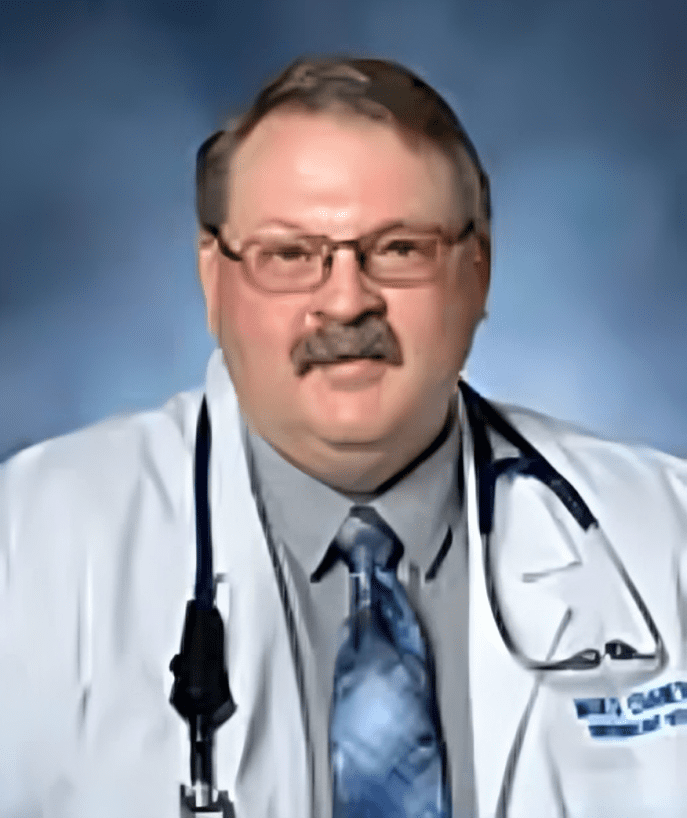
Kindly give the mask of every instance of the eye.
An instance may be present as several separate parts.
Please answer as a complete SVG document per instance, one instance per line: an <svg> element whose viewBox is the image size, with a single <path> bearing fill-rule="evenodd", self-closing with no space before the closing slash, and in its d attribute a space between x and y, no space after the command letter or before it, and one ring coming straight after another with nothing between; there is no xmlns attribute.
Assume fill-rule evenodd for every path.
<svg viewBox="0 0 687 818"><path fill-rule="evenodd" d="M293 261L308 260L313 256L313 250L309 246L296 243L291 244L282 244L274 245L263 248L264 257L287 262Z"/></svg>
<svg viewBox="0 0 687 818"><path fill-rule="evenodd" d="M375 249L375 253L379 255L394 256L399 256L405 258L420 251L418 240L411 238L394 238L388 239L378 245Z"/></svg>
<svg viewBox="0 0 687 818"><path fill-rule="evenodd" d="M438 240L435 235L419 234L393 234L380 239L373 252L379 260L396 261L419 261L433 260L437 253Z"/></svg>

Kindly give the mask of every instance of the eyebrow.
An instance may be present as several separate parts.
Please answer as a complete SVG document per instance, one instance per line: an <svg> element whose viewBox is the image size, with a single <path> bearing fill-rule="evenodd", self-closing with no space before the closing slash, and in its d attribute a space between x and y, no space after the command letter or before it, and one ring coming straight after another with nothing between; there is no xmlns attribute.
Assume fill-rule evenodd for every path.
<svg viewBox="0 0 687 818"><path fill-rule="evenodd" d="M427 231L435 231L444 232L444 228L436 222L430 223L421 223L399 219L383 222L373 229L368 231L362 235L371 235L377 233L382 233L392 229L405 228ZM311 233L301 224L282 219L269 219L256 226L255 230L251 232L250 237L256 236L259 231L265 228L277 226L299 231L303 235L325 235L317 233Z"/></svg>
<svg viewBox="0 0 687 818"><path fill-rule="evenodd" d="M300 224L286 220L280 219L268 219L258 224L255 229L258 230L268 227L277 226L300 230L303 227Z"/></svg>

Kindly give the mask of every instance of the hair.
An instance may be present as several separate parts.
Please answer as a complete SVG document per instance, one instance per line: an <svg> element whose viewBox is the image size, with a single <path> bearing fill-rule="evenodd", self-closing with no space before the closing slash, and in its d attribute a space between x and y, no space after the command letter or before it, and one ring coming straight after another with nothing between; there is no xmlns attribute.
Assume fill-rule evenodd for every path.
<svg viewBox="0 0 687 818"><path fill-rule="evenodd" d="M432 87L402 65L386 60L343 57L318 57L296 60L280 76L261 91L250 108L207 139L198 151L196 165L196 209L200 226L215 236L227 217L229 163L236 150L265 116L278 108L301 110L313 112L342 111L394 126L409 146L416 149L422 144L429 143L439 148L452 162L456 175L458 195L469 209L479 232L488 236L491 217L489 181L473 145L451 107Z"/></svg>

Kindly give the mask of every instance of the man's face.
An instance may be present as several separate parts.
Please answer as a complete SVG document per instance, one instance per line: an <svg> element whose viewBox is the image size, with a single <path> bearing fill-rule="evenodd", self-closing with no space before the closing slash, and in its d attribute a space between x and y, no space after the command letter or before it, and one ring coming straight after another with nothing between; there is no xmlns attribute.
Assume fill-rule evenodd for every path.
<svg viewBox="0 0 687 818"><path fill-rule="evenodd" d="M374 452L377 458L402 442L409 449L440 429L485 302L489 278L488 259L475 235L447 250L435 280L405 289L381 285L361 273L354 251L349 247L335 251L330 278L315 292L271 295L250 285L239 263L221 255L214 240L201 245L199 267L206 298L209 326L220 342L242 412L254 429L294 461L313 459L312 472L327 458ZM227 244L237 251L248 239L303 235L326 235L335 240L353 239L394 222L440 227L454 235L475 215L456 203L453 169L448 159L434 147L410 149L393 128L358 117L321 113L275 111L262 120L238 149L231 162L227 224L221 230ZM341 326L356 327L360 332L383 327L387 342L396 342L397 361L316 364L302 373L299 363L311 339L328 336Z"/></svg>

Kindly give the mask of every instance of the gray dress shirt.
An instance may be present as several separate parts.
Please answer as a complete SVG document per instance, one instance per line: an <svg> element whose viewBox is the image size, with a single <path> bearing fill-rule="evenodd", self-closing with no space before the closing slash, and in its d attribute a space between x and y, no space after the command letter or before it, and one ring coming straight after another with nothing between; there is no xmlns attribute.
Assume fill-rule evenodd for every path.
<svg viewBox="0 0 687 818"><path fill-rule="evenodd" d="M431 642L436 668L436 681L441 721L447 746L455 817L473 815L472 737L468 685L468 605L467 540L462 501L462 467L460 463L460 429L454 403L442 434L417 460L417 465L389 481L379 494L355 496L355 501L294 466L243 422L243 438L256 500L262 505L283 570L303 669L303 682L314 760L315 814L320 818L331 815L331 783L328 755L328 723L335 659L343 637L342 627L349 610L349 571L340 562L317 583L310 580L353 504L366 503L374 507L404 544L404 554L397 573Z"/></svg>

